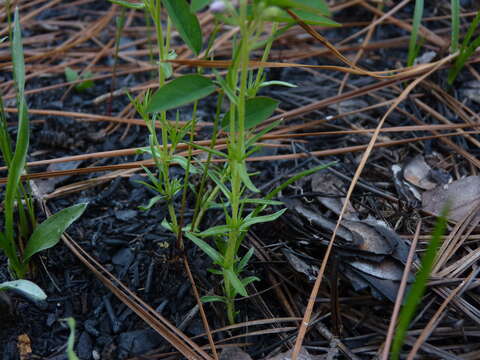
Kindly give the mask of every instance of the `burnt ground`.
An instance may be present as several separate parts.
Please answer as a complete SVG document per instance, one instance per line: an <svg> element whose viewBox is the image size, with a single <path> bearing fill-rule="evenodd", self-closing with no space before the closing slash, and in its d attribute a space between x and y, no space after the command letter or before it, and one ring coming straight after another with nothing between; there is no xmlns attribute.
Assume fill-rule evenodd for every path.
<svg viewBox="0 0 480 360"><path fill-rule="evenodd" d="M204 333L194 296L173 236L160 225L167 212L162 203L147 211L139 210L154 194L136 181L143 179L141 170L132 175L117 177L105 183L48 200L47 205L53 213L77 202L89 202L87 212L67 231L71 238L154 309L191 337ZM146 354L161 354L173 350L168 343L119 299L62 243L35 258L32 278L49 295L45 303L34 304L13 294L11 306L4 306L0 315L0 353L4 360L19 359L19 336L26 334L30 342L32 359L64 359L68 329L62 319L74 316L77 327L76 352L81 359L157 358ZM303 315L313 280L293 266L285 253L294 252L315 270L322 258L330 231L302 222L291 205L285 217L273 223L254 227L246 242L259 250L248 271L262 279L249 290L259 295L238 301L241 321ZM393 180L391 166L404 163L418 154L438 153L448 163L443 167L456 179L477 173L478 168L438 138L375 149L350 200L361 220L371 217L384 221L409 243L419 219L424 221L423 235L430 234L434 218L421 210L421 205L400 193ZM345 269L346 260L362 256L337 250L318 297L316 313L330 331L339 325L331 315L333 288L341 308L339 338L362 359L372 359L384 338L394 304L375 285L359 290ZM121 126L113 132L108 122L85 122L71 116L33 115L29 161L145 146L148 134L143 126ZM342 154L287 160L252 162L251 169L260 171L255 180L265 194L287 176L316 165L321 161L339 161L333 168L343 176L336 179L337 192L323 194L309 184L310 179L284 190L281 199L296 199L312 205L329 220L335 221L335 214L318 197L337 198L344 196L361 156L360 152L346 152ZM315 120L335 118L304 131L337 131L362 128L374 128L386 109L382 107L346 116L335 116L397 97L399 88L383 88L378 91L327 106L291 119L285 125L305 125ZM339 83L345 74L287 68L267 71L267 78L292 82L298 88L273 87L263 93L281 101L281 109L287 111L337 95ZM72 90L63 98L67 86L27 96L29 108L117 116L129 103L127 95L116 96L109 109L108 101L95 105L95 97L111 92L111 79L95 80L93 87L84 92ZM446 341L440 330L422 355L441 358L437 349L455 354L456 358L474 359L479 328L472 317L455 308L441 325L452 334ZM25 38L53 31L46 25L52 19L93 23L109 9L109 5L97 2L61 2L68 7L52 7L33 17L23 30ZM259 156L305 153L367 144L371 137L364 134L330 133L326 135L280 140L283 147L263 149ZM249 335L253 328L219 332L217 341L244 334L238 341L250 344L244 348L254 358L262 359L276 349L287 349L295 333L290 329L278 335L266 330L264 335ZM272 53L272 59L318 64L330 64L337 61L327 56L296 58L294 54L321 48L314 40L293 34L285 37ZM406 57L406 45L400 46L378 48L363 55L357 65L370 70L395 69ZM200 293L219 289L218 278L206 271L212 263L192 244L187 241L185 250ZM412 93L452 122L461 122L461 118L433 95L430 87L419 87ZM480 69L474 62L471 70L462 72L457 86L447 91L475 113L480 105L463 94L474 73ZM340 23L372 20L372 13L360 5L335 12L334 19ZM35 76L27 81L27 91L65 82L64 72L53 72L45 76ZM75 167L115 165L142 159L141 154L84 160ZM438 124L438 119L419 107L412 96L398 107L427 124ZM379 26L370 39L371 44L408 35L406 31L392 24ZM310 351L324 357L331 345L315 328L303 343ZM338 29L326 29L323 33L334 45L366 25L353 25ZM73 33L68 25L60 24L57 29L62 34L47 44L31 45L25 49L42 51L59 45ZM205 305L212 330L226 326L226 320L221 306ZM151 79L149 72L118 77L115 86L132 88ZM57 188L107 174L107 173L73 174L52 185ZM374 84L379 81L370 77L350 76L344 92ZM386 127L418 125L398 110L389 116ZM122 39L126 42L143 37L134 31L144 24L141 16L136 16ZM430 135L429 130L388 133L386 141ZM479 149L460 135L450 140L477 159ZM426 300L425 318L418 320L417 328L422 329L435 309L428 306L439 302L431 292ZM114 60L111 55L102 57L94 67L94 73L108 74ZM201 103L200 120L209 121L214 108L214 98ZM73 49L84 55L93 52L98 43L90 40ZM446 15L445 7L428 4L425 17ZM445 86L446 70L439 70L428 78L432 83ZM97 37L100 42L107 43L115 29L112 21ZM221 212L209 211L203 228L216 223ZM429 29L442 32L448 21L429 21ZM42 59L37 65L56 66L65 60L58 56L50 60ZM408 19L412 12L413 3L396 14L399 19ZM11 89L3 88L7 107L12 107ZM191 193L185 215L188 223L194 199ZM476 290L472 289L468 299L473 306L478 303ZM4 265L0 270L0 282L10 278ZM11 73L3 69L0 75L3 82L11 80ZM15 136L14 115L10 113L11 135ZM9 51L4 47L1 53L2 61L8 61ZM126 69L136 66L124 59L119 62ZM46 166L34 167L31 172L48 171ZM209 131L207 127L198 135L208 139ZM175 168L171 175L182 177L183 171ZM282 299L276 289L279 283L286 298ZM467 251L474 251L477 245L474 238ZM181 116L187 120L190 109L185 108ZM27 70L35 73L34 63L28 63ZM463 5L471 11L471 6L466 0ZM439 50L429 43L425 48ZM340 352L339 358L352 358ZM419 254L426 243L421 241ZM206 344L204 336L198 343ZM39 219L46 216L39 211Z"/></svg>

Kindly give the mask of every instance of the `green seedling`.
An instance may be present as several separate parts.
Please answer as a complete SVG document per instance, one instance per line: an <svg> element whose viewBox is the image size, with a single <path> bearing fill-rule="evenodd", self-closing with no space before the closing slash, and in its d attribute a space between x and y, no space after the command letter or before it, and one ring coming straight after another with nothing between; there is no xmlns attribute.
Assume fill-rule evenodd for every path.
<svg viewBox="0 0 480 360"><path fill-rule="evenodd" d="M3 204L4 227L0 232L0 248L8 258L9 268L13 277L21 279L27 274L29 262L34 255L57 244L66 228L78 218L86 208L86 204L79 204L60 211L47 219L42 224L37 224L33 203L27 188L22 182L21 176L24 173L29 143L29 124L28 111L24 94L25 84L25 68L18 9L16 9L14 20L12 51L14 77L17 93L18 123L17 136L14 149L12 146L6 125L6 117L1 103L0 149L3 159L8 168L7 181ZM42 300L44 294L34 283L24 280L0 283L0 290L11 289L22 292L27 296ZM15 214L19 220L15 225Z"/></svg>
<svg viewBox="0 0 480 360"><path fill-rule="evenodd" d="M75 332L76 322L74 318L70 317L68 318L60 320L66 322L69 328L70 332L69 337L68 335L67 343L66 352L68 360L80 360L76 354L74 350L75 340Z"/></svg>
<svg viewBox="0 0 480 360"><path fill-rule="evenodd" d="M418 55L421 46L418 42L418 36L424 9L424 0L416 0L415 5L413 18L412 29L409 44L407 59L407 66L413 66L415 59Z"/></svg>
<svg viewBox="0 0 480 360"><path fill-rule="evenodd" d="M480 36L474 37L475 33L479 27L480 21L480 11L478 11L475 17L470 25L464 38L459 48L460 53L456 59L454 65L450 69L448 75L448 83L450 86L453 84L459 73L463 68L468 60L474 53L480 45ZM459 24L459 20L455 23ZM458 12L455 13L459 16Z"/></svg>
<svg viewBox="0 0 480 360"><path fill-rule="evenodd" d="M407 331L426 290L427 285L437 254L439 248L440 248L447 225L448 206L446 206L437 220L430 240L426 251L421 261L421 265L420 269L416 275L415 280L409 291L399 316L399 320L392 346L390 357L391 360L396 360L400 358L400 354L405 338Z"/></svg>
<svg viewBox="0 0 480 360"><path fill-rule="evenodd" d="M257 95L261 88L271 85L294 86L290 84L265 80L263 68L252 70L249 66L251 51L263 48L262 60L267 62L274 39L295 23L286 10L293 10L304 22L332 26L339 25L328 19L329 11L325 1L292 0L216 1L196 0L189 3L185 0L147 0L132 2L121 0L109 1L132 9L143 10L151 17L155 28L159 53L159 89L153 94L148 93L143 100L131 99L137 111L145 121L150 134L147 147L140 150L152 157L156 165L156 171L145 170L149 182L143 183L158 193L143 209L149 209L161 202L167 206L169 215L161 224L172 232L180 239L187 237L211 258L215 266L212 272L223 277L223 295L204 297L204 301L220 301L226 304L228 321L234 324L236 317L234 302L237 295L246 296L248 284L259 279L254 276L242 276L254 252L250 247L243 256L239 255L246 234L252 225L272 221L284 214L285 208L273 213L260 215L270 206L282 204L272 198L261 198L246 165L246 159L258 149L255 145L259 138L273 128L276 123L258 133L257 127L274 113L279 102L272 98ZM197 69L197 73L180 76L167 82L171 74L166 66L172 57L170 46L172 28L176 29L181 38L194 54L200 54L204 43L202 33L196 13L208 6L215 10L216 22L238 26L240 31L234 42L231 64L225 76L213 70L214 78L203 76L203 69ZM211 146L203 146L193 143L197 109L202 99L214 95L218 97ZM176 206L176 195L182 193L181 209L185 207L188 188L197 196L191 224L184 224ZM178 121L167 121L167 113L186 105L193 106L192 119L180 127ZM223 209L223 224L204 229L202 221L204 214L211 209ZM214 145L220 127L227 133L226 151L217 150ZM182 166L185 170L184 180L172 179L168 168L174 164ZM192 148L205 151L208 156L206 163L192 162ZM180 157L176 155L179 142L187 142L190 146L188 157ZM189 175L196 172L203 172L198 190L190 182ZM213 37L206 41L205 58L212 56L209 52L214 41ZM212 158L225 161L223 166L212 166ZM168 16L165 26L160 17L163 8ZM229 110L222 116L222 108L228 100ZM288 23L281 29L278 22ZM265 34L269 35L266 41L262 40ZM206 186L207 181L211 181L211 187ZM161 128L157 137L158 123ZM272 21L273 26L265 26Z"/></svg>
<svg viewBox="0 0 480 360"><path fill-rule="evenodd" d="M70 82L78 81L79 80L83 80L83 81L74 85L74 89L79 92L83 92L93 87L94 86L94 82L89 78L93 77L93 73L89 71L85 72L80 75L79 72L66 66L65 71L65 76L67 81Z"/></svg>

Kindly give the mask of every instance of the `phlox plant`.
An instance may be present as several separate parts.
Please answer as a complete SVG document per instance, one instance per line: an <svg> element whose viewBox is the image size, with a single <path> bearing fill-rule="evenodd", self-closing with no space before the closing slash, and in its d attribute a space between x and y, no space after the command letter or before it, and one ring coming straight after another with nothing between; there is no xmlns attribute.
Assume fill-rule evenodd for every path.
<svg viewBox="0 0 480 360"><path fill-rule="evenodd" d="M38 286L23 278L27 275L31 258L40 251L50 248L56 244L67 227L79 217L86 208L86 204L78 204L60 211L39 224L35 216L34 202L30 194L28 184L23 183L21 177L24 172L29 144L29 122L27 104L24 94L25 84L25 69L20 24L18 9L16 8L14 20L11 43L13 71L17 95L18 121L17 137L14 148L9 136L3 102L0 96L0 151L4 162L8 169L7 185L4 192L3 209L4 225L0 232L0 249L7 256L10 273L15 280L6 282L0 284L0 290L15 290L35 299L43 299L47 296Z"/></svg>
<svg viewBox="0 0 480 360"><path fill-rule="evenodd" d="M263 49L262 61L267 61L275 38L295 23L286 10L291 10L306 23L325 26L338 25L328 18L330 12L324 0L248 0L229 1L194 0L189 3L185 0L146 0L135 2L120 0L109 0L114 3L133 9L143 9L151 18L157 36L159 89L154 94L149 93L141 100L132 100L138 112L146 122L149 133L149 146L140 150L151 155L157 168L156 174L145 168L149 182L145 184L159 193L144 208L149 208L160 201L166 204L169 216L162 223L179 238L187 237L212 259L215 267L209 271L222 277L223 295L202 297L204 302L216 301L225 303L229 322L234 323L236 318L235 299L238 295L247 296L246 286L259 278L243 275L254 252L253 248L248 249L243 257L239 255L245 235L252 225L272 221L284 214L285 208L273 213L262 214L270 205L282 205L273 199L275 191L263 198L252 180L254 174L249 173L246 159L259 149L254 143L279 123L271 124L258 131L258 126L273 114L280 102L269 97L257 95L261 88L271 85L295 86L286 82L266 81L263 68L252 69L250 65L252 51ZM204 69L172 79L171 61L177 57L170 47L172 28L176 29L181 38L195 55L202 54L205 59L214 58L210 50L221 23L238 27L239 31L233 42L232 53L225 76L214 69L207 75ZM210 146L201 146L194 142L197 112L199 101L208 96L217 96L217 109L213 118L213 134ZM175 207L176 195L182 193L183 206L188 189L197 192L194 213L191 223L183 224ZM208 6L214 12L216 28L209 39L203 40L201 28L196 14ZM177 109L188 104L193 104L192 118L185 124L181 125L176 121L168 120L167 115ZM202 218L208 209L223 210L223 224L204 229ZM171 178L169 168L173 163L185 168L185 177L181 179ZM183 158L175 154L180 141L190 144L188 155ZM192 155L193 149L205 151L208 157L206 162L194 161ZM214 146L221 130L226 136L226 150L220 150ZM200 184L197 188L189 185L189 176L192 172L202 174ZM223 165L212 166L212 158L220 160ZM166 12L166 20L162 23L162 10ZM221 114L225 105L230 109ZM213 186L204 186L208 180Z"/></svg>

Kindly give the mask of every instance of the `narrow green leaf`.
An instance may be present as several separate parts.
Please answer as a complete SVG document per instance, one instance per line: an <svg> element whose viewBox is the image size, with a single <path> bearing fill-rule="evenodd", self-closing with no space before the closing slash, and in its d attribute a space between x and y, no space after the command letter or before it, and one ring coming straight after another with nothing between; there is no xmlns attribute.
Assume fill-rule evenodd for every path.
<svg viewBox="0 0 480 360"><path fill-rule="evenodd" d="M35 254L43 250L51 248L59 242L61 236L68 227L81 216L87 207L87 203L81 203L64 209L56 213L48 218L42 223L36 227L27 244L24 254L24 263L28 263L28 260Z"/></svg>
<svg viewBox="0 0 480 360"><path fill-rule="evenodd" d="M157 203L165 197L162 197L164 196L158 195L151 198L146 205L139 206L139 209L143 211L146 211L150 209Z"/></svg>
<svg viewBox="0 0 480 360"><path fill-rule="evenodd" d="M4 249L6 245L6 239L4 234L1 230L0 233L0 249Z"/></svg>
<svg viewBox="0 0 480 360"><path fill-rule="evenodd" d="M423 14L424 6L424 0L415 0L415 6L412 27L411 36L410 36L408 53L407 62L407 66L412 66L416 57L418 53L417 39L418 37L420 27Z"/></svg>
<svg viewBox="0 0 480 360"><path fill-rule="evenodd" d="M185 235L193 242L203 251L216 263L222 263L223 261L223 256L216 250L204 241L196 236L189 232L186 232Z"/></svg>
<svg viewBox="0 0 480 360"><path fill-rule="evenodd" d="M255 192L259 192L259 189L255 186L251 180L246 168L246 164L244 163L239 163L237 166L240 177L245 185L250 191Z"/></svg>
<svg viewBox="0 0 480 360"><path fill-rule="evenodd" d="M265 81L261 83L260 83L259 87L278 86L283 86L292 88L296 88L298 86L296 85L288 82L282 81L278 81L275 80L271 81Z"/></svg>
<svg viewBox="0 0 480 360"><path fill-rule="evenodd" d="M204 151L220 157L223 158L227 158L228 155L222 152L215 149L197 144L193 143L188 143L189 145L193 147Z"/></svg>
<svg viewBox="0 0 480 360"><path fill-rule="evenodd" d="M135 3L123 0L108 0L113 3L127 8L136 10L140 10L145 8L145 4L143 2Z"/></svg>
<svg viewBox="0 0 480 360"><path fill-rule="evenodd" d="M225 303L226 302L226 298L221 296L204 296L200 298L203 303L214 302L221 302Z"/></svg>
<svg viewBox="0 0 480 360"><path fill-rule="evenodd" d="M460 1L458 0L451 0L451 52L453 53L458 50L459 41L460 19Z"/></svg>
<svg viewBox="0 0 480 360"><path fill-rule="evenodd" d="M216 182L215 183L220 189L227 199L230 199L231 195L231 192L216 174L214 174L212 170L208 174L212 181Z"/></svg>
<svg viewBox="0 0 480 360"><path fill-rule="evenodd" d="M243 296L248 296L246 289L242 282L235 273L232 269L224 269L224 272L226 276L230 282L237 293Z"/></svg>
<svg viewBox="0 0 480 360"><path fill-rule="evenodd" d="M260 124L272 115L280 102L268 97L258 96L247 100L245 104L245 128L248 129L252 128ZM230 116L230 111L222 118L222 126L225 130L229 126Z"/></svg>
<svg viewBox="0 0 480 360"><path fill-rule="evenodd" d="M190 6L191 11L195 13L200 11L201 10L211 2L213 0L192 0Z"/></svg>
<svg viewBox="0 0 480 360"><path fill-rule="evenodd" d="M392 346L390 359L395 360L400 359L400 354L407 331L424 294L433 266L447 226L447 217L449 210L448 204L442 211L436 222L435 227L430 240L426 251L423 256L421 263L421 267L415 277L415 281L411 287L399 316L399 320Z"/></svg>
<svg viewBox="0 0 480 360"><path fill-rule="evenodd" d="M200 75L193 74L180 77L170 82L162 87L153 94L147 107L147 112L157 112L164 111L178 107L193 102L209 95L215 91L216 87L212 80Z"/></svg>
<svg viewBox="0 0 480 360"><path fill-rule="evenodd" d="M206 237L220 235L230 232L231 228L230 226L226 225L218 225L220 226L215 226L208 229L198 234L197 235L201 237Z"/></svg>
<svg viewBox="0 0 480 360"><path fill-rule="evenodd" d="M325 16L302 10L296 10L295 13L303 22L310 25L330 27L339 27L342 25L338 23ZM278 22L290 24L293 24L297 21L293 18L285 11L282 10L272 16L268 17L268 20Z"/></svg>
<svg viewBox="0 0 480 360"><path fill-rule="evenodd" d="M76 323L74 317L70 317L62 320L65 321L69 327L70 331L70 333L67 340L67 349L66 349L68 360L80 360L77 356L74 351L75 339L75 329Z"/></svg>
<svg viewBox="0 0 480 360"><path fill-rule="evenodd" d="M29 142L29 125L28 112L24 95L25 81L25 68L19 14L17 7L15 11L12 47L12 57L14 73L14 78L17 90L18 125L17 137L15 151L8 172L8 177L6 189L4 205L6 246L4 250L9 259L10 265L19 276L23 276L20 262L16 253L16 249L14 237L14 203L20 183L20 178L25 165Z"/></svg>
<svg viewBox="0 0 480 360"><path fill-rule="evenodd" d="M247 277L241 280L243 285L246 287L249 284L255 281L260 281L260 279L258 277L254 276L250 276L248 277Z"/></svg>
<svg viewBox="0 0 480 360"><path fill-rule="evenodd" d="M237 265L237 273L241 273L247 265L254 253L254 249L252 246L239 262Z"/></svg>
<svg viewBox="0 0 480 360"><path fill-rule="evenodd" d="M280 210L272 214L261 216L251 217L247 217L244 221L241 226L241 230L245 231L249 229L252 225L259 223L270 222L275 220L281 216L287 209L286 208L281 210Z"/></svg>
<svg viewBox="0 0 480 360"><path fill-rule="evenodd" d="M200 53L202 46L202 31L198 20L195 14L191 10L189 5L186 0L162 0L163 3L167 10L168 14L179 33L181 37L193 52L197 55Z"/></svg>
<svg viewBox="0 0 480 360"><path fill-rule="evenodd" d="M295 10L303 10L309 12L323 14L321 15L329 16L330 12L327 4L322 0L314 0L316 1L308 0L267 0L267 4L270 5L277 6L281 8L287 8Z"/></svg>
<svg viewBox="0 0 480 360"><path fill-rule="evenodd" d="M283 205L284 203L280 201L273 200L259 199L244 199L240 200L240 203L250 204L267 205L273 206L276 205Z"/></svg>
<svg viewBox="0 0 480 360"><path fill-rule="evenodd" d="M197 174L198 172L198 170L193 164L189 164L187 158L178 155L174 155L172 158L172 162L177 163L185 170L186 170L188 166L189 170L189 172L192 174Z"/></svg>
<svg viewBox="0 0 480 360"><path fill-rule="evenodd" d="M24 55L22 41L22 36L21 32L19 12L18 13L18 6L15 10L14 21L12 51L12 56L15 80L19 97L23 97L24 93L25 79L25 72Z"/></svg>
<svg viewBox="0 0 480 360"><path fill-rule="evenodd" d="M329 167L337 163L338 162L331 162L324 165L320 165L306 170L299 173L293 176L277 187L268 194L265 198L267 199L271 199L277 194L291 184L306 176L310 175L314 173Z"/></svg>
<svg viewBox="0 0 480 360"><path fill-rule="evenodd" d="M218 275L223 275L223 271L216 269L209 268L208 270L207 268L207 271L213 274Z"/></svg>
<svg viewBox="0 0 480 360"><path fill-rule="evenodd" d="M46 300L47 296L39 286L30 281L26 280L17 280L13 281L0 283L0 291L10 290L15 291L24 296L35 301Z"/></svg>

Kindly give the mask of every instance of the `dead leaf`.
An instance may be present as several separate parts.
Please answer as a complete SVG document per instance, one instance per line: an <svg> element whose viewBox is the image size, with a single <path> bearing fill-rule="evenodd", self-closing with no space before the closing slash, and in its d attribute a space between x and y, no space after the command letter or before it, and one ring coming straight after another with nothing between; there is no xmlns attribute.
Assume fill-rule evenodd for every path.
<svg viewBox="0 0 480 360"><path fill-rule="evenodd" d="M427 163L422 155L417 155L411 160L403 167L403 175L405 180L418 187L425 190L430 190L436 187L438 185L431 178L430 176L432 169Z"/></svg>
<svg viewBox="0 0 480 360"><path fill-rule="evenodd" d="M287 249L282 249L282 251L285 256L292 267L298 272L302 273L306 275L309 281L313 282L316 278L318 273L318 267L309 264L298 256L297 256L291 251Z"/></svg>
<svg viewBox="0 0 480 360"><path fill-rule="evenodd" d="M18 336L17 341L17 348L20 356L20 360L28 360L31 358L32 350L31 345L31 341L28 335L26 334L22 334Z"/></svg>
<svg viewBox="0 0 480 360"><path fill-rule="evenodd" d="M470 176L459 180L453 181L452 183L437 187L433 190L425 191L422 196L422 200L423 210L434 214L438 216L441 213L448 201L450 202L450 211L448 215L449 219L456 221L460 221L462 219L476 207L480 206L480 176ZM476 216L480 216L480 213Z"/></svg>
<svg viewBox="0 0 480 360"><path fill-rule="evenodd" d="M316 199L323 205L337 214L341 212L345 199L344 197L345 193L340 190L339 186L343 188L343 184L336 175L328 171L320 171L311 175L311 187L313 192L325 194L329 196L317 196ZM356 220L357 216L356 212L352 205L349 202L344 218L351 220Z"/></svg>

